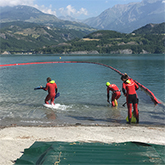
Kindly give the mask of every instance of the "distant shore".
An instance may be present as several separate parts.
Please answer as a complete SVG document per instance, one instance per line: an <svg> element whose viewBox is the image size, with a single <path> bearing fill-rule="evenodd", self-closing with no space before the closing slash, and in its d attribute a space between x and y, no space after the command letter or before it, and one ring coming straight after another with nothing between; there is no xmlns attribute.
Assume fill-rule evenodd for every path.
<svg viewBox="0 0 165 165"><path fill-rule="evenodd" d="M59 127L61 126L55 127L24 127L20 126L16 127L5 127L0 129L0 144L1 148L0 153L0 164L10 165L14 164L14 160L20 158L23 153L24 149L28 148L36 141L56 141L71 142L75 141L88 142L116 143L120 143L124 142L133 141L152 144L165 145L165 126L151 126L129 125L123 126L109 126L105 127L101 126L69 126Z"/></svg>

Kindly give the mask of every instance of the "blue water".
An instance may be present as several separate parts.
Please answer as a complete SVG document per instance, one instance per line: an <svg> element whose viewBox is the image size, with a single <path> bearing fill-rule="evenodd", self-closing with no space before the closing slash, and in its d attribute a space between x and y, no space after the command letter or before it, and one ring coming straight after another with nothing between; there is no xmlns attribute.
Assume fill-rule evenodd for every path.
<svg viewBox="0 0 165 165"><path fill-rule="evenodd" d="M52 125L73 125L77 124L86 125L120 125L126 123L125 119L127 115L127 107L122 106L125 101L125 97L122 95L118 101L119 105L117 109L110 106L106 101L106 88L105 83L108 81L117 85L121 90L122 84L119 74L109 68L95 64L81 63L75 64L66 63L62 64L50 64L28 65L4 67L0 67L0 126L16 125ZM82 56L40 55L0 55L0 64L23 63L28 62L63 61L82 61L102 63L113 67L123 73L127 73L131 77L152 91L157 98L163 102L165 102L164 91L165 93L165 75L164 68L165 60L164 55L122 55ZM165 125L165 110L163 105L154 106L150 98L142 91L138 89L139 102L140 124L159 125ZM40 85L45 86L47 77L50 77L56 81L60 95L56 100L56 104L60 104L59 109L49 109L43 106L44 100L48 92L41 90L34 90L34 88Z"/></svg>

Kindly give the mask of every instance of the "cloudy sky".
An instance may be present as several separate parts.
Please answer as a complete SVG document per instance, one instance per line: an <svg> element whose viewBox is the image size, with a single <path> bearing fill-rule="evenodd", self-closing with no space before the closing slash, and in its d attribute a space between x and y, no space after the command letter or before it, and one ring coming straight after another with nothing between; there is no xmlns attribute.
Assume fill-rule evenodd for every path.
<svg viewBox="0 0 165 165"><path fill-rule="evenodd" d="M45 13L52 14L58 17L60 16L64 16L68 15L75 18L80 19L84 19L89 18L94 16L98 16L100 14L105 10L112 7L117 4L127 4L133 2L140 2L143 0L0 0L0 6L8 6L25 5L32 6L40 10Z"/></svg>

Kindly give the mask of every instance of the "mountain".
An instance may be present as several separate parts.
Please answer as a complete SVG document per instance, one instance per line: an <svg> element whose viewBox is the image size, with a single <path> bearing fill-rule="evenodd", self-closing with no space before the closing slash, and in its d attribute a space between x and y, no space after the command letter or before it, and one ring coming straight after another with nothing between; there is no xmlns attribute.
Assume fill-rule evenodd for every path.
<svg viewBox="0 0 165 165"><path fill-rule="evenodd" d="M14 53L21 53L48 54L62 53L63 54L90 54L88 53L97 54L105 53L112 54L124 54L157 53L165 53L165 46L164 48L165 36L164 38L165 29L163 28L165 23L159 24L149 24L141 28L134 31L134 33L129 34L108 30L101 30L91 33L87 35L78 31L69 29L58 29L48 26L39 25L34 23L24 22L16 22L2 23L3 28L0 29L0 40L1 42L0 53L11 51L9 52Z"/></svg>
<svg viewBox="0 0 165 165"><path fill-rule="evenodd" d="M165 21L164 23L158 24L148 24L134 31L133 32L133 33L138 34L163 34L164 36L165 32Z"/></svg>
<svg viewBox="0 0 165 165"><path fill-rule="evenodd" d="M70 29L74 29L79 31L90 32L94 31L95 29L90 27L87 25L83 23L80 23L72 21L68 21L59 19L55 16L54 15L46 14L33 7L21 5L17 6L11 7L1 7L0 10L0 23L4 23L8 22L19 21L35 23L45 25L52 26L57 28Z"/></svg>
<svg viewBox="0 0 165 165"><path fill-rule="evenodd" d="M17 22L13 22L1 23L0 34L0 53L6 51L31 51L35 49L43 47L47 47L51 45L55 45L77 38L81 38L87 34L86 32L74 30L75 29L62 29L51 26L38 24L34 23L19 21L15 21Z"/></svg>
<svg viewBox="0 0 165 165"><path fill-rule="evenodd" d="M106 30L114 30L119 32L130 33L134 30L139 28L147 24L152 23L160 23L165 22L165 5L164 0L143 0L142 2L136 3L132 3L121 5L115 5L114 7L110 8L109 8L96 17L90 18L84 21L83 22L94 28Z"/></svg>
<svg viewBox="0 0 165 165"><path fill-rule="evenodd" d="M74 18L70 16L59 16L58 18L62 20L65 20L77 22L83 22L81 20Z"/></svg>
<svg viewBox="0 0 165 165"><path fill-rule="evenodd" d="M9 7L5 7L1 8L0 13L1 20L0 21L1 23L15 21L21 21L37 23L44 23L59 22L60 20L56 17L53 15L45 14L37 9L33 7L18 5L20 6Z"/></svg>
<svg viewBox="0 0 165 165"><path fill-rule="evenodd" d="M149 24L143 27L137 28L140 18L145 22L147 17L150 21L154 22L154 16L162 16L162 8L164 9L163 2L160 7L160 0L144 0L140 3L131 3L127 5L116 5L113 9L113 14L111 9L106 11L102 13L102 17L97 23L103 28L102 21L108 27L108 21L111 15L111 21L113 18L113 23L110 24L117 27L114 31L97 31L96 33L92 33L97 30L83 23L80 23L72 21L65 21L59 19L53 15L45 14L38 10L32 7L27 6L5 7L0 7L0 53L3 53L5 51L9 51L12 53L24 52L43 53L67 53L79 51L95 51L99 53L142 53L146 52L153 53L160 53L165 52L164 49L164 28L165 24ZM134 29L133 34L126 34L117 32L121 28L121 30L132 28L134 24ZM91 23L95 22L96 17L91 20ZM128 20L128 16L130 13L129 22ZM124 20L124 12L125 14L125 23ZM108 16L107 11L110 11ZM153 10L151 12L151 6ZM144 12L146 16L144 18ZM120 14L120 20L118 17ZM149 19L149 14L151 18ZM160 21L159 19L156 20Z"/></svg>
<svg viewBox="0 0 165 165"><path fill-rule="evenodd" d="M155 54L162 53L160 54L165 53L165 49L164 45L165 39L164 34L155 34L151 33L145 34L139 34L133 33L129 34L116 32L117 31L105 30L100 30L95 32L94 32L86 36L81 39L71 40L61 45L47 47L43 49L39 49L34 52L36 53L40 53L47 54L52 53L73 54L144 54L157 53Z"/></svg>

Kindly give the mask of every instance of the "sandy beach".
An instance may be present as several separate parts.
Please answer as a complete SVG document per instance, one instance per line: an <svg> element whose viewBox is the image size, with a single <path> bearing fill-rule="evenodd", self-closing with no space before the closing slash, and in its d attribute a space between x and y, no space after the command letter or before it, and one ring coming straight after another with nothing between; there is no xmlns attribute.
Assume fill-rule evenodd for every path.
<svg viewBox="0 0 165 165"><path fill-rule="evenodd" d="M35 141L56 141L71 142L76 141L91 142L116 143L132 141L148 143L155 144L165 145L165 126L160 127L154 126L137 126L133 125L127 126L128 125L124 126L111 127L91 126L78 126L56 127L8 127L0 129L0 165L12 165L14 160L21 157L25 148L29 148Z"/></svg>

